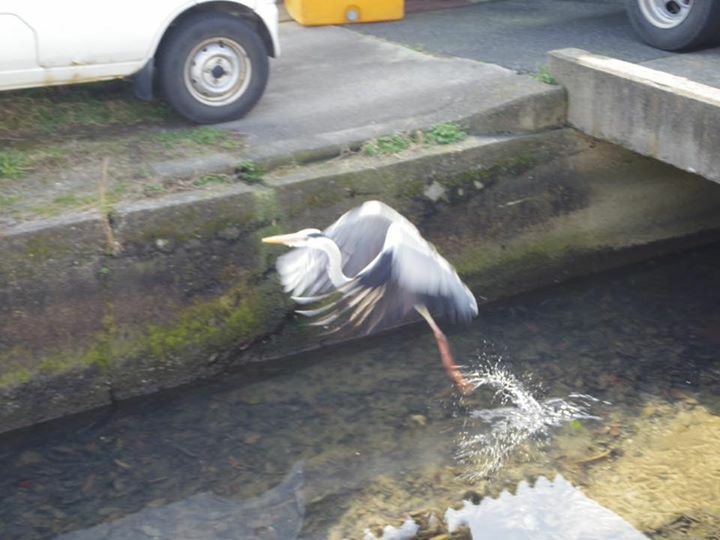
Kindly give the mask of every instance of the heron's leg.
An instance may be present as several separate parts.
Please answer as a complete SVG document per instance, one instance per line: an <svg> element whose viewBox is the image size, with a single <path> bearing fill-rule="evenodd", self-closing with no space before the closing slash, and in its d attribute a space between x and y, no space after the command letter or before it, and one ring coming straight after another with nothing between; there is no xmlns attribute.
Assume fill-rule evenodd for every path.
<svg viewBox="0 0 720 540"><path fill-rule="evenodd" d="M455 363L448 340L427 309L424 305L416 305L415 309L426 321L432 330L436 339L442 362L448 374L458 390L463 394L468 394L472 392L473 386L463 375L459 366Z"/></svg>

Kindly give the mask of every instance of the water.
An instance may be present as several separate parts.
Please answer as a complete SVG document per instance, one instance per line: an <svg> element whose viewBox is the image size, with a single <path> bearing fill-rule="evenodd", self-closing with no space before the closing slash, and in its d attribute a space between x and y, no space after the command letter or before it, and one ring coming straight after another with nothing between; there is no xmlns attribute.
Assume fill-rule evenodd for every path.
<svg viewBox="0 0 720 540"><path fill-rule="evenodd" d="M359 538L390 525L398 527L410 514L426 528L435 527L449 506L461 508L463 497L504 517L494 526L536 528L531 535L497 533L506 538L577 538L575 524L591 525L597 518L584 504L629 526L631 532L658 539L718 538L720 531L720 327L720 245L578 281L485 307L473 327L448 332L457 359L486 383L469 398L458 400L440 363L431 333L421 326L288 361L255 374L243 373L0 437L0 539L195 538ZM530 519L527 500L542 511L542 519ZM555 495L573 503L556 505Z"/></svg>

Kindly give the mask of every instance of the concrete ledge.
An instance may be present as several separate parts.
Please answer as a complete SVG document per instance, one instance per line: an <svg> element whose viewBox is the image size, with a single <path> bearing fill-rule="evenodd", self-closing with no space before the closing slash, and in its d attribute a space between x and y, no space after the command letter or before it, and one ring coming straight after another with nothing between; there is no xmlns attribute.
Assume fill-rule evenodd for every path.
<svg viewBox="0 0 720 540"><path fill-rule="evenodd" d="M720 90L679 77L627 62L592 54L579 49L564 49L550 52L549 63L551 73L568 91L568 122L591 136L614 142L647 156L655 158L687 171L699 174L720 183Z"/></svg>
<svg viewBox="0 0 720 540"><path fill-rule="evenodd" d="M251 144L244 157L255 161L281 164L289 158L297 163L329 158L344 152L349 148L358 148L364 143L371 139L397 132L410 132L429 129L440 123L456 123L472 135L514 134L535 133L564 127L566 123L566 99L564 90L559 87L540 83L526 76L512 76L512 81L504 80L479 85L477 90L469 91L449 105L444 104L429 112L396 119L389 118L372 122L367 125L286 138L278 138L266 141L251 135ZM399 108L403 103L397 102Z"/></svg>

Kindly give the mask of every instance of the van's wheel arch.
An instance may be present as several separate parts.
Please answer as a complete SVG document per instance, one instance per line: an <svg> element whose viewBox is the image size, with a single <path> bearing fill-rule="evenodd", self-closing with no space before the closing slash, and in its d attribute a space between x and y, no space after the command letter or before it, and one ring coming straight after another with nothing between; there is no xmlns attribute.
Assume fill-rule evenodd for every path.
<svg viewBox="0 0 720 540"><path fill-rule="evenodd" d="M264 91L269 75L268 53L262 39L250 25L241 19L221 12L207 12L191 16L172 28L164 40L156 58L157 80L160 92L170 105L186 118L198 123L211 123L227 121L242 117L257 103Z"/></svg>

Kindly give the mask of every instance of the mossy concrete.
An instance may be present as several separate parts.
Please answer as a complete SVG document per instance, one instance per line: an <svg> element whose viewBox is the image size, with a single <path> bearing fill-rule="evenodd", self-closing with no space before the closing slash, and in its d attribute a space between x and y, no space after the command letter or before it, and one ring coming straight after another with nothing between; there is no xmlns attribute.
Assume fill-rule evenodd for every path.
<svg viewBox="0 0 720 540"><path fill-rule="evenodd" d="M274 258L283 250L259 243L263 235L309 226L326 227L344 211L368 199L381 199L408 216L456 267L478 295L491 299L715 238L720 226L720 186L608 144L599 143L567 128L536 135L471 137L455 145L412 148L398 155L371 157L358 154L304 166L287 166L268 173L261 184L228 186L213 192L178 194L148 202L121 204L99 212L17 227L0 239L0 430L8 430L129 397L208 377L247 363L271 359L328 343L295 319L273 271Z"/></svg>

